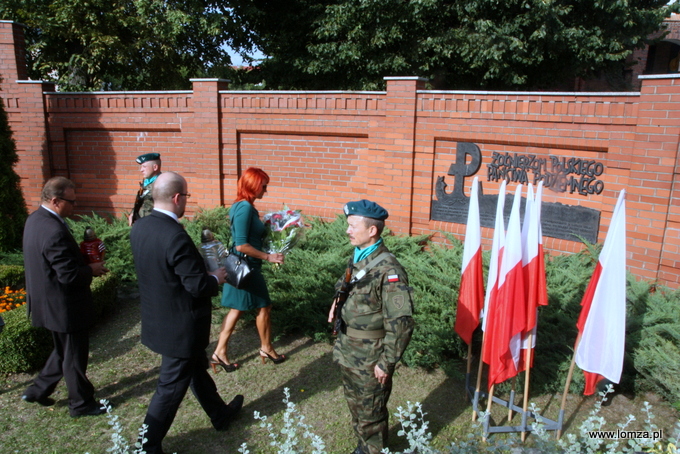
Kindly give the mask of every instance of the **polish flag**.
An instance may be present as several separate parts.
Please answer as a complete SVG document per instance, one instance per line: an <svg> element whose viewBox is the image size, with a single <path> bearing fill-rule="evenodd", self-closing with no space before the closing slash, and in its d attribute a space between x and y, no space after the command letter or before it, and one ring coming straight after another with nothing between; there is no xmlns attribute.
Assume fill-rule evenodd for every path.
<svg viewBox="0 0 680 454"><path fill-rule="evenodd" d="M626 304L626 227L625 190L621 190L599 259L582 301L582 308L577 324L580 336L580 341L576 349L575 358L576 363L584 372L586 380L584 395L595 394L597 382L604 377L614 383L619 383L623 365L625 342Z"/></svg>
<svg viewBox="0 0 680 454"><path fill-rule="evenodd" d="M499 189L496 212L494 233L492 241L492 246L488 272L483 315L482 329L486 332L487 316L491 301L496 299L498 272L505 242L504 206L505 202L506 181L503 180ZM485 363L489 364L485 356L482 356ZM485 355L485 348L483 354Z"/></svg>
<svg viewBox="0 0 680 454"><path fill-rule="evenodd" d="M527 194L524 221L522 228L522 262L524 273L527 302L527 317L526 330L523 335L522 348L527 349L534 348L536 341L536 325L538 306L548 304L545 267L542 239L541 216L541 205L543 181L540 181L536 191L536 198L534 199L533 185L529 183ZM532 344L528 343L529 334L532 334ZM520 371L524 366L524 360L520 365Z"/></svg>
<svg viewBox="0 0 680 454"><path fill-rule="evenodd" d="M522 250L520 216L522 185L518 185L515 194L498 275L498 288L496 300L491 302L489 309L486 336L488 340L485 351L488 355L489 365L488 386L502 382L516 375L518 371L518 365L521 347L522 334L526 327L526 301L522 263Z"/></svg>
<svg viewBox="0 0 680 454"><path fill-rule="evenodd" d="M484 296L481 238L481 231L478 196L478 177L475 177L472 184L467 221L462 264L462 270L455 324L454 329L467 344L471 344L473 332L479 324L480 314L483 308Z"/></svg>

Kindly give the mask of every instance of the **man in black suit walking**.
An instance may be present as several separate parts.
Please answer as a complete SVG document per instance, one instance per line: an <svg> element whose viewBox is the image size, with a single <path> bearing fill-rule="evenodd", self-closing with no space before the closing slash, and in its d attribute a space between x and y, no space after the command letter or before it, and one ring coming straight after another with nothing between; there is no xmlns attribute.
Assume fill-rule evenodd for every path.
<svg viewBox="0 0 680 454"><path fill-rule="evenodd" d="M46 328L52 332L54 348L45 365L31 386L27 388L22 397L25 402L36 402L44 406L52 405L54 400L49 398L63 376L68 390L69 410L72 417L101 414L106 412L94 399L94 388L86 375L89 351L89 329L94 321L93 303L90 287L93 276L98 276L108 272L103 262L86 264L79 247L64 221L73 212L76 199L74 183L63 177L54 177L47 181L42 191L42 202L40 207L28 217L25 225L23 242L28 310L32 317L33 326Z"/></svg>
<svg viewBox="0 0 680 454"><path fill-rule="evenodd" d="M211 316L211 297L218 294L219 285L225 282L225 268L219 268L209 274L198 250L179 222L184 213L188 196L186 180L176 172L165 172L158 177L153 186L154 210L133 224L130 237L140 292L142 321L141 342L153 351L162 355L159 378L156 391L151 400L144 422L148 427L143 448L147 454L163 453L162 442L173 421L179 406L189 386L217 430L225 430L243 405L243 396L237 395L227 406L217 392L216 385L208 373L208 360L205 350L209 343Z"/></svg>

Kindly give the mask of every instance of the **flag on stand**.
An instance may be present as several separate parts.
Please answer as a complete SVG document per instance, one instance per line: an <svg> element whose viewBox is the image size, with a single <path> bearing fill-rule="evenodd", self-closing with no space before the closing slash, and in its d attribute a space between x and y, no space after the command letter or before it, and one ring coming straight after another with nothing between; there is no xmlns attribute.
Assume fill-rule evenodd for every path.
<svg viewBox="0 0 680 454"><path fill-rule="evenodd" d="M536 191L536 196L534 200L533 186L529 183L526 200L524 222L522 228L522 261L525 283L525 290L527 301L527 317L526 330L523 336L522 349L530 349L535 347L536 339L536 326L538 306L548 304L544 256L542 240L541 215L542 187L544 181L540 181ZM524 366L524 361L520 362L520 371ZM529 345L529 334L531 334L531 345Z"/></svg>
<svg viewBox="0 0 680 454"><path fill-rule="evenodd" d="M503 180L499 189L495 219L495 225L491 253L487 278L487 282L484 305L482 328L486 332L487 316L491 301L496 299L498 272L505 242L504 206L505 200L506 181ZM482 357L485 363L489 364L485 356ZM485 348L482 355L486 355Z"/></svg>
<svg viewBox="0 0 680 454"><path fill-rule="evenodd" d="M478 195L478 177L474 177L471 190L464 246L458 302L454 329L469 346L472 340L472 334L479 324L480 314L483 308L484 298L480 218Z"/></svg>
<svg viewBox="0 0 680 454"><path fill-rule="evenodd" d="M626 302L626 229L625 190L621 190L599 259L582 301L582 308L577 324L580 336L580 341L577 346L575 356L576 363L584 372L586 380L585 395L592 395L596 390L597 382L604 377L614 383L619 383L622 372L625 344Z"/></svg>
<svg viewBox="0 0 680 454"><path fill-rule="evenodd" d="M494 384L500 383L516 375L518 371L518 363L520 354L522 334L526 327L526 302L522 264L522 251L520 215L522 185L518 185L515 194L498 275L496 299L491 301L489 307L487 327L485 334L485 346L484 350L487 355L489 369L488 382L489 388Z"/></svg>

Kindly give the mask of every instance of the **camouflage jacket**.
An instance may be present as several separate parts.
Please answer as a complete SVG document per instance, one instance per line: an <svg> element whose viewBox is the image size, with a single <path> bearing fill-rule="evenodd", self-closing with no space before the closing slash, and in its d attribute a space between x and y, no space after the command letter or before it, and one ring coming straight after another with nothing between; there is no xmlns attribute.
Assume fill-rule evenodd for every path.
<svg viewBox="0 0 680 454"><path fill-rule="evenodd" d="M385 337L377 339L359 339L339 332L334 349L334 360L345 367L354 368L373 368L376 364L388 374L392 374L396 364L401 358L410 341L414 326L413 313L412 288L408 286L408 276L401 265L391 253L372 267L363 278L354 284L342 309L342 319L347 327L361 331L385 330ZM383 243L370 255L363 260L354 264L352 272L353 277L381 253L390 251ZM340 286L342 278L336 286Z"/></svg>
<svg viewBox="0 0 680 454"><path fill-rule="evenodd" d="M143 187L141 182L140 185L140 189L137 194L135 202L135 210L133 214L133 219L136 220L140 218L144 217L151 213L154 207L154 203L152 195L153 182Z"/></svg>

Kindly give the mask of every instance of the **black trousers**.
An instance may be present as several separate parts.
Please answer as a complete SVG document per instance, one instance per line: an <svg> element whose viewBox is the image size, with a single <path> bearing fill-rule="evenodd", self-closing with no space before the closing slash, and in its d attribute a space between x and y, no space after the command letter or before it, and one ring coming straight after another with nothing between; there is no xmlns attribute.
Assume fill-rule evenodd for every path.
<svg viewBox="0 0 680 454"><path fill-rule="evenodd" d="M94 388L86 375L89 351L89 333L86 329L75 333L66 333L52 332L54 348L40 373L34 380L32 385L25 391L25 395L39 399L48 397L53 393L59 381L64 377L67 387L70 413L74 414L89 409L94 403Z"/></svg>
<svg viewBox="0 0 680 454"><path fill-rule="evenodd" d="M145 437L148 441L142 445L147 454L153 454L162 453L162 441L169 430L175 417L180 404L190 386L194 395L210 419L214 427L220 429L229 417L227 406L219 395L215 384L208 372L208 360L204 351L190 358L176 358L163 355L160 370L156 391L151 400L144 422L148 427Z"/></svg>

